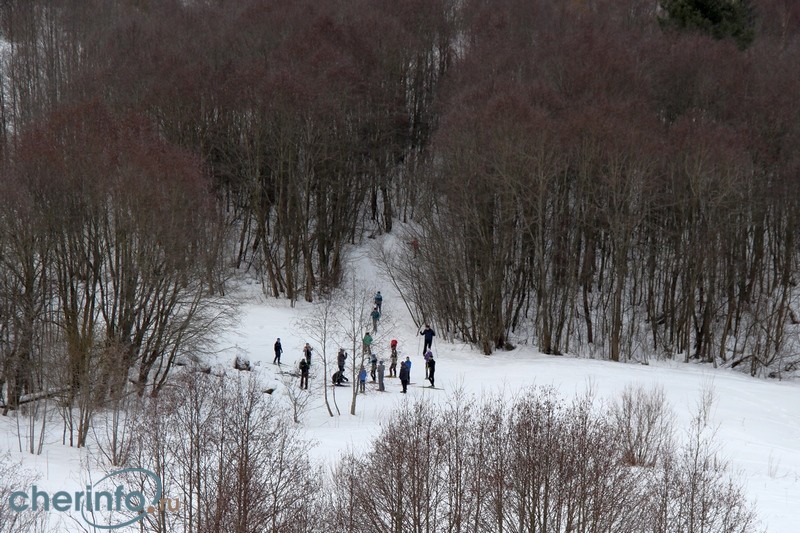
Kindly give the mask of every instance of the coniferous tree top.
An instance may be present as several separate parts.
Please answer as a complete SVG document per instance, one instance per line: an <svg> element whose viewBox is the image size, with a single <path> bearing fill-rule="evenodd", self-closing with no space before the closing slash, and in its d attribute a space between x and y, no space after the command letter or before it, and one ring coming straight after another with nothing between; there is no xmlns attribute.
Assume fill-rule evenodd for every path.
<svg viewBox="0 0 800 533"><path fill-rule="evenodd" d="M663 28L669 27L694 31L701 31L710 35L717 39L732 38L740 49L745 49L752 43L754 36L754 14L750 0L662 0L660 5L663 11L660 21Z"/></svg>

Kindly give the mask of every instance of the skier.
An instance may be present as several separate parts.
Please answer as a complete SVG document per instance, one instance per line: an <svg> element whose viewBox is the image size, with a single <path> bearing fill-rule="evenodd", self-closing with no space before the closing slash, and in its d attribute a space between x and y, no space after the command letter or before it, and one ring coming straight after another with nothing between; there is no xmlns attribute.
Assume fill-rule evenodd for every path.
<svg viewBox="0 0 800 533"><path fill-rule="evenodd" d="M435 370L435 361L432 354L427 364L428 374L428 379L430 383L431 388L435 388L434 378Z"/></svg>
<svg viewBox="0 0 800 533"><path fill-rule="evenodd" d="M408 359L402 362L400 366L399 377L401 382L402 388L402 393L407 393L407 387L409 383L410 371L410 363Z"/></svg>
<svg viewBox="0 0 800 533"><path fill-rule="evenodd" d="M367 372L362 364L358 375L359 383L359 390L361 393L365 393L365 385Z"/></svg>
<svg viewBox="0 0 800 533"><path fill-rule="evenodd" d="M342 379L346 381L350 381L345 377L345 362L348 356L344 349L345 348L340 348L337 357L337 363L339 371L342 375Z"/></svg>
<svg viewBox="0 0 800 533"><path fill-rule="evenodd" d="M304 354L307 361L308 366L310 369L311 363L311 356L313 348L311 347L309 343L305 343L304 350Z"/></svg>
<svg viewBox="0 0 800 533"><path fill-rule="evenodd" d="M374 298L374 302L376 309L380 312L382 312L382 299L383 299L380 291L377 291L377 292Z"/></svg>
<svg viewBox="0 0 800 533"><path fill-rule="evenodd" d="M363 352L366 356L366 354L371 354L371 345L373 340L369 332L367 332L364 337L363 340Z"/></svg>
<svg viewBox="0 0 800 533"><path fill-rule="evenodd" d="M424 336L424 340L423 355L427 351L432 347L433 337L436 335L434 330L427 324L425 324L425 329L419 333Z"/></svg>
<svg viewBox="0 0 800 533"><path fill-rule="evenodd" d="M309 362L305 359L301 359L299 364L300 374L301 374L300 379L300 389L308 389L309 367Z"/></svg>
<svg viewBox="0 0 800 533"><path fill-rule="evenodd" d="M370 374L373 384L376 380L376 376L377 364L378 362L376 354L373 353L370 358L370 362L371 366Z"/></svg>
<svg viewBox="0 0 800 533"><path fill-rule="evenodd" d="M382 392L385 391L384 381L385 365L382 359L377 366L378 384L378 390Z"/></svg>
<svg viewBox="0 0 800 533"><path fill-rule="evenodd" d="M377 333L377 328L378 322L381 316L381 314L376 305L373 310L371 314L372 321L373 325L373 333Z"/></svg>
<svg viewBox="0 0 800 533"><path fill-rule="evenodd" d="M433 359L433 355L430 349L424 354L425 366L425 379L428 379L429 371L429 361Z"/></svg>
<svg viewBox="0 0 800 533"><path fill-rule="evenodd" d="M277 339L274 345L274 350L275 356L273 361L273 365L277 363L279 366L281 363L280 358L281 360L282 348L280 338L277 338Z"/></svg>

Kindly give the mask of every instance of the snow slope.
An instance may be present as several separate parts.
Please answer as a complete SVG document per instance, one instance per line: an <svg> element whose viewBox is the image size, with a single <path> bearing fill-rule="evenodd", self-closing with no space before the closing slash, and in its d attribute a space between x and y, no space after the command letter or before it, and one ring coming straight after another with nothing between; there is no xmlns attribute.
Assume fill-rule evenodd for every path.
<svg viewBox="0 0 800 533"><path fill-rule="evenodd" d="M390 423L397 404L422 397L431 402L444 402L450 392L459 388L476 395L510 394L529 385L551 385L568 397L592 389L599 401L612 400L629 384L663 387L680 427L687 427L703 389L712 388L715 398L712 422L718 425L718 437L723 453L757 505L758 513L769 533L795 533L800 520L800 388L797 383L759 380L733 372L694 364L657 362L647 366L543 355L528 346L486 357L462 344L451 344L437 338L433 346L437 361L436 383L443 391L411 386L407 395L400 394L399 380L387 378L387 391L381 394L368 383L366 394L358 397L357 416L349 415L351 388L336 388L336 399L342 415L329 417L323 403L321 372L314 373L308 394L313 397L301 421L308 435L317 443L313 453L319 461L332 461L347 448L364 448L383 423ZM232 375L234 354L246 353L264 382L277 386L275 396L284 398L284 380L295 380L279 373L272 362L275 337L282 338L285 368L300 359L307 337L297 322L312 306L300 302L293 308L285 301L262 297L257 284L244 285L238 293L243 300L235 327L220 339L219 366ZM19 453L17 431L13 417L0 418L0 452L7 451L37 473L41 488L64 487L65 483L79 490L87 478L85 466L93 449L78 451L61 445L58 424L54 424L42 457ZM421 354L422 343L406 309L391 286L383 282L365 256L357 259L359 276L365 286L376 286L384 296L384 323L394 323L392 331L381 331L376 340L379 355L388 359L390 338L398 338L400 355L412 357L412 383L426 385ZM57 525L59 531L71 529L69 522ZM336 347L330 347L328 357L334 360ZM315 353L315 364L319 364L320 353Z"/></svg>
<svg viewBox="0 0 800 533"><path fill-rule="evenodd" d="M654 363L648 366L544 355L531 348L520 348L486 357L464 345L452 345L439 340L433 345L437 361L436 382L444 391L411 386L407 396L402 394L398 379L387 379L387 393L379 392L368 383L367 394L359 397L356 417L349 415L350 388L336 389L341 416L329 417L323 403L321 375L312 379L309 393L315 397L302 422L317 443L316 456L323 460L332 460L349 447L365 447L382 422L391 423L392 411L399 403L421 396L434 403L446 400L448 392L460 388L477 395L512 394L521 388L532 385L554 386L567 398L591 389L599 400L615 400L628 383L662 387L676 415L678 426L687 428L704 389L712 389L715 399L712 420L718 427L718 438L724 458L730 461L732 469L743 481L770 533L796 533L800 522L800 411L800 388L797 383L760 380L727 370L715 370L708 366L668 362ZM251 355L251 360L261 362L259 371L269 377L273 372L271 342L279 335L284 342L285 362L299 359L304 341L300 333L287 326L285 309L269 301L244 305L237 343ZM411 323L390 336L399 340L399 352L412 358L412 382L426 386L419 339ZM385 315L403 312L405 308L383 290ZM388 360L387 341L379 346Z"/></svg>

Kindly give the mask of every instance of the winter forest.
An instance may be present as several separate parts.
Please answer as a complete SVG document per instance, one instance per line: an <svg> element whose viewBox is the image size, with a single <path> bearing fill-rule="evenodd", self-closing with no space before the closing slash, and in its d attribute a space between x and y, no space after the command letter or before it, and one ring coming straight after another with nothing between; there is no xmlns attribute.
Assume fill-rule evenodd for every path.
<svg viewBox="0 0 800 533"><path fill-rule="evenodd" d="M646 364L651 358L729 368L760 378L789 378L800 369L800 339L789 326L799 324L798 280L800 195L800 2L785 0L5 0L0 3L0 377L3 415L25 406L32 422L50 408L62 412L65 444L84 447L98 411L117 416L130 391L140 398L171 397L177 365L211 351L210 342L232 319L232 278L254 276L265 298L315 304L348 287L352 271L347 250L390 234L402 245L374 258L418 326L435 322L439 341L462 342L490 358L526 343L543 353ZM372 505L360 481L339 475L340 508L316 496L311 509L270 514L271 531L313 531L312 516L350 516L351 522L327 522L333 531L382 531L419 531L646 531L700 531L673 519L652 494L668 495L669 477L633 480L614 465L598 463L592 479L612 479L611 489L653 502L652 510L625 500L627 525L576 520L590 509L533 500L502 508L503 492L481 491L478 470L465 473L462 497L437 484L441 518L392 514L385 523L356 524L345 506ZM471 447L514 442L542 436L499 404L469 413L455 400L447 419L426 416L425 406L412 407L408 419L433 424L424 436L444 461L456 461L444 440ZM614 448L581 404L559 404L541 392L517 400L522 409L555 432L573 433L585 421L595 450ZM182 386L200 413L204 397L272 417L247 388L234 391L193 382ZM195 517L187 531L251 531L256 517L222 515ZM713 526L707 531L753 531L745 504L731 512L741 527ZM141 456L167 445L156 432L139 432ZM150 409L152 425L187 422L181 413ZM230 420L214 413L232 435L249 436L246 416ZM314 493L313 472L304 472L285 494ZM536 509L560 509L553 524L524 520ZM204 498L202 482L188 474L188 493ZM121 465L130 450L113 445L109 461ZM484 433L484 421L499 420L501 434ZM659 411L657 394L634 402ZM502 459L487 468L510 476ZM28 451L41 454L42 443L31 437ZM289 428L279 435L290 444L296 438ZM649 453L629 464L653 464ZM510 513L519 518L515 530L504 519ZM186 426L194 444L204 436ZM228 455L227 443L208 457ZM409 438L400 431L386 440Z"/></svg>

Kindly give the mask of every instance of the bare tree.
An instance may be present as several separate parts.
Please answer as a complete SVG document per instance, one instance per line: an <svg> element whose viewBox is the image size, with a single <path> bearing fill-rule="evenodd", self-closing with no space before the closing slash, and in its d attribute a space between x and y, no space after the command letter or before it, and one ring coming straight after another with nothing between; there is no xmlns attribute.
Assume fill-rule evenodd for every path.
<svg viewBox="0 0 800 533"><path fill-rule="evenodd" d="M673 436L674 416L670 410L663 389L655 388L646 392L643 387L627 386L622 393L618 402L612 406L612 411L615 423L620 432L620 437L623 448L622 454L624 460L633 466L653 466L667 451L673 449Z"/></svg>
<svg viewBox="0 0 800 533"><path fill-rule="evenodd" d="M31 486L36 483L36 478L33 473L24 468L19 462L12 459L10 454L6 453L0 459L0 495L4 502L10 502L0 508L0 527L4 532L13 533L29 532L34 533L43 533L48 530L48 513L40 509L36 511L28 509L24 511L17 511L12 507L13 503L12 493Z"/></svg>
<svg viewBox="0 0 800 533"><path fill-rule="evenodd" d="M742 487L731 479L710 442L691 439L679 454L670 444L652 448L650 468L629 465L628 450L617 440L622 430L614 419L598 412L590 395L566 403L551 389L529 389L509 401L498 398L478 403L460 392L451 398L442 410L425 401L401 406L367 449L350 451L337 464L331 486L328 526L335 531L494 531L549 532L617 530L665 532L678 530L757 531L753 509L743 496ZM368 474L378 467L383 474L377 478ZM652 403L663 407L655 393ZM670 425L668 418L658 421Z"/></svg>
<svg viewBox="0 0 800 533"><path fill-rule="evenodd" d="M330 295L318 297L310 312L301 319L298 324L305 336L313 340L315 345L318 360L322 365L322 378L324 402L330 416L334 416L328 397L328 387L329 357L335 357L335 355L329 356L330 353L335 353L336 345L333 341L335 317L338 312L338 301ZM335 387L333 391L335 406ZM336 406L337 411L338 415L338 406Z"/></svg>
<svg viewBox="0 0 800 533"><path fill-rule="evenodd" d="M352 362L351 383L353 384L350 414L355 416L358 392L357 383L357 376L360 367L365 365L368 360L366 350L363 345L363 340L366 332L372 332L369 316L372 306L372 298L374 291L364 288L361 281L351 275L344 285L343 291L337 301L338 308L334 316L334 324L337 332L351 348Z"/></svg>
<svg viewBox="0 0 800 533"><path fill-rule="evenodd" d="M149 469L162 478L165 496L181 495L180 509L164 509L145 517L147 530L162 531L239 531L256 529L268 524L271 530L306 532L315 530L320 473L308 460L309 445L275 407L273 396L262 394L256 373L238 373L237 379L219 378L201 373L192 373L184 376L157 397L144 399L147 415L137 430L137 449L128 464ZM154 432L151 412L160 419Z"/></svg>

